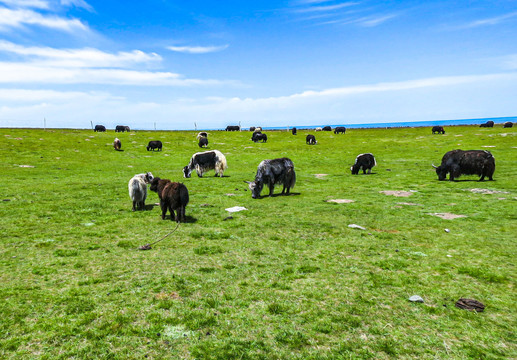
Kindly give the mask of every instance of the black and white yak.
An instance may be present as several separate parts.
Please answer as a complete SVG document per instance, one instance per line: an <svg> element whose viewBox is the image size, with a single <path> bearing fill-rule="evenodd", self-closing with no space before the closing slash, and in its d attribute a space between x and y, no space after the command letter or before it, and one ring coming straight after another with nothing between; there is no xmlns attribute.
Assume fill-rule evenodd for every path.
<svg viewBox="0 0 517 360"><path fill-rule="evenodd" d="M95 125L94 132L105 132L106 130L105 126L101 125Z"/></svg>
<svg viewBox="0 0 517 360"><path fill-rule="evenodd" d="M121 149L121 141L117 138L115 138L113 144L114 148L116 151L120 151Z"/></svg>
<svg viewBox="0 0 517 360"><path fill-rule="evenodd" d="M371 174L371 170L375 165L376 167L376 161L372 153L366 153L364 154L357 155L354 165L350 168L353 175L358 175L361 168L363 170L363 174L367 174L365 173Z"/></svg>
<svg viewBox="0 0 517 360"><path fill-rule="evenodd" d="M183 168L184 178L191 178L191 172L195 169L198 176L202 177L204 173L210 170L214 169L216 176L222 177L224 172L227 168L227 164L225 156L221 152L217 150L209 150L211 151L200 152L193 155L188 165Z"/></svg>
<svg viewBox="0 0 517 360"><path fill-rule="evenodd" d="M306 144L311 145L315 145L317 142L315 136L311 134L308 134L306 137Z"/></svg>
<svg viewBox="0 0 517 360"><path fill-rule="evenodd" d="M208 145L208 141L207 137L200 137L198 142L198 146L201 148L209 146Z"/></svg>
<svg viewBox="0 0 517 360"><path fill-rule="evenodd" d="M339 133L345 134L346 130L346 128L342 126L339 126L334 129L334 134L341 134Z"/></svg>
<svg viewBox="0 0 517 360"><path fill-rule="evenodd" d="M453 181L458 177L462 175L476 175L480 176L479 181L483 181L486 176L489 180L493 180L493 175L495 171L495 159L489 151L483 150L470 150L466 151L460 150L453 150L448 152L442 157L442 161L440 166L431 165L436 169L436 173L440 181L446 179L447 173L449 173L449 180Z"/></svg>
<svg viewBox="0 0 517 360"><path fill-rule="evenodd" d="M162 212L162 218L164 220L168 209L171 216L171 220L175 220L177 222L185 221L185 209L189 201L189 194L187 188L183 183L173 182L167 179L161 179L157 177L152 180L150 188L151 190L157 193L160 199L160 205Z"/></svg>
<svg viewBox="0 0 517 360"><path fill-rule="evenodd" d="M198 141L201 137L203 137L207 138L208 134L207 132L199 132L196 137Z"/></svg>
<svg viewBox="0 0 517 360"><path fill-rule="evenodd" d="M159 141L149 141L149 142L146 148L148 152L149 151L152 150L153 152L156 148L158 151L162 151L162 142L158 140Z"/></svg>
<svg viewBox="0 0 517 360"><path fill-rule="evenodd" d="M272 196L275 184L282 184L283 186L282 194L286 193L289 194L291 188L293 188L296 182L296 176L293 162L288 158L278 158L280 159L264 160L259 164L255 178L253 182L246 181L252 193L252 198L259 198L264 185L269 186L269 196Z"/></svg>
<svg viewBox="0 0 517 360"><path fill-rule="evenodd" d="M438 133L439 134L445 134L445 130L444 129L442 126L433 126L432 129L432 134Z"/></svg>
<svg viewBox="0 0 517 360"><path fill-rule="evenodd" d="M267 135L263 133L259 132L261 131L257 131L253 133L251 140L255 142L261 141L263 142L267 142Z"/></svg>
<svg viewBox="0 0 517 360"><path fill-rule="evenodd" d="M128 184L129 195L132 201L132 211L141 210L145 210L145 202L147 195L147 186L154 178L151 172L146 172L148 173L138 174L131 178Z"/></svg>

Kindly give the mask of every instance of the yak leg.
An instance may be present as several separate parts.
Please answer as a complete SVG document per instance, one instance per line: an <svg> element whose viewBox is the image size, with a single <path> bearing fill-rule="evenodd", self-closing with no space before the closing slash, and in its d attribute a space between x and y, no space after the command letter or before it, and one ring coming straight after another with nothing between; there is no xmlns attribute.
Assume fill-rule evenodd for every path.
<svg viewBox="0 0 517 360"><path fill-rule="evenodd" d="M141 202L140 205L140 210L145 210L145 200Z"/></svg>
<svg viewBox="0 0 517 360"><path fill-rule="evenodd" d="M270 181L269 186L269 196L271 197L273 193L274 189L274 183L271 183Z"/></svg>
<svg viewBox="0 0 517 360"><path fill-rule="evenodd" d="M167 204L163 201L161 199L160 204L160 205L162 212L162 220L164 220L166 215L167 209Z"/></svg>
<svg viewBox="0 0 517 360"><path fill-rule="evenodd" d="M135 211L136 209L136 201L133 201L133 204L132 211Z"/></svg>
<svg viewBox="0 0 517 360"><path fill-rule="evenodd" d="M369 174L371 174L371 168L369 168L367 172Z"/></svg>
<svg viewBox="0 0 517 360"><path fill-rule="evenodd" d="M363 165L362 170L363 170L363 174L366 174L366 169Z"/></svg>

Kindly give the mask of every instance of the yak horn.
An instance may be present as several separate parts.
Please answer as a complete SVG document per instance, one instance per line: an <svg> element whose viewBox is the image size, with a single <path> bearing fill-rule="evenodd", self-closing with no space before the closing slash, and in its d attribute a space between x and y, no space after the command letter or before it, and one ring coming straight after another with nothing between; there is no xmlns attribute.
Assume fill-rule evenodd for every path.
<svg viewBox="0 0 517 360"><path fill-rule="evenodd" d="M436 169L437 168L439 167L435 166L432 162L432 167Z"/></svg>

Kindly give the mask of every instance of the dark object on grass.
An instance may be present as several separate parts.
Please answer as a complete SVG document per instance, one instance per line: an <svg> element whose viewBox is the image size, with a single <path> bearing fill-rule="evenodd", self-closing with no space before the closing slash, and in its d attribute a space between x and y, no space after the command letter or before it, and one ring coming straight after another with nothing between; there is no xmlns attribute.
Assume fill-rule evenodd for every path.
<svg viewBox="0 0 517 360"><path fill-rule="evenodd" d="M487 121L486 123L480 125L480 127L489 128L493 128L494 124L494 122L490 120L491 121Z"/></svg>
<svg viewBox="0 0 517 360"><path fill-rule="evenodd" d="M224 221L233 219L233 217L231 216L229 216L224 219L222 220Z"/></svg>
<svg viewBox="0 0 517 360"><path fill-rule="evenodd" d="M296 135L297 133L297 129L298 128L294 127L291 129L292 135Z"/></svg>
<svg viewBox="0 0 517 360"><path fill-rule="evenodd" d="M433 126L432 130L432 134L438 133L439 134L445 134L445 131L443 127L441 126Z"/></svg>
<svg viewBox="0 0 517 360"><path fill-rule="evenodd" d="M332 128L329 126L324 126L322 129L322 131L332 131Z"/></svg>
<svg viewBox="0 0 517 360"><path fill-rule="evenodd" d="M306 137L306 144L311 145L315 145L317 142L314 135L310 134L309 133Z"/></svg>
<svg viewBox="0 0 517 360"><path fill-rule="evenodd" d="M177 230L179 223L177 223L176 227L170 232L166 235L160 239L150 244L148 244L138 247L138 250L148 250L152 249L152 245L154 245L163 240ZM159 332L158 335L159 336L160 336Z"/></svg>
<svg viewBox="0 0 517 360"><path fill-rule="evenodd" d="M150 244L146 244L146 245L141 246L137 249L142 250L148 250L152 249L151 245Z"/></svg>
<svg viewBox="0 0 517 360"><path fill-rule="evenodd" d="M341 126L340 127L336 127L334 130L334 134L338 134L340 133L345 134L346 132L346 128Z"/></svg>
<svg viewBox="0 0 517 360"><path fill-rule="evenodd" d="M283 186L282 194L286 193L289 194L291 188L294 187L296 180L296 176L293 162L288 158L278 158L280 159L264 160L259 164L256 175L255 180L252 182L245 181L249 184L249 188L252 192L252 198L254 199L259 198L264 185L269 186L269 196L272 196L275 184L282 184Z"/></svg>
<svg viewBox="0 0 517 360"><path fill-rule="evenodd" d="M371 153L368 153L364 154L359 154L356 158L354 165L350 168L353 175L358 175L360 170L362 169L363 170L363 174L367 174L365 173L371 174L371 170L375 165L376 167L376 161L374 157Z"/></svg>
<svg viewBox="0 0 517 360"><path fill-rule="evenodd" d="M209 146L208 145L208 141L207 137L203 137L203 136L199 138L198 145L200 148L205 147Z"/></svg>
<svg viewBox="0 0 517 360"><path fill-rule="evenodd" d="M185 221L185 208L189 201L189 194L185 185L177 182L172 182L167 179L160 179L159 177L155 177L151 183L150 190L156 192L160 199L160 205L162 212L162 219L165 219L166 212L169 210L171 216L171 220L178 222Z"/></svg>
<svg viewBox="0 0 517 360"><path fill-rule="evenodd" d="M478 301L473 299L470 299L460 298L455 304L456 307L463 309L470 310L470 311L474 310L477 312L483 312L485 308L485 305Z"/></svg>
<svg viewBox="0 0 517 360"><path fill-rule="evenodd" d="M95 125L94 132L105 132L106 130L105 126L101 125Z"/></svg>
<svg viewBox="0 0 517 360"><path fill-rule="evenodd" d="M505 122L503 126L503 128L511 128L513 127L513 123L511 122Z"/></svg>
<svg viewBox="0 0 517 360"><path fill-rule="evenodd" d="M114 148L116 151L120 151L121 149L121 141L117 138L115 138L113 144Z"/></svg>
<svg viewBox="0 0 517 360"><path fill-rule="evenodd" d="M470 150L466 151L460 150L453 150L448 152L442 157L442 161L440 166L431 165L436 169L436 173L440 181L445 180L448 172L449 174L449 180L453 181L461 175L476 175L480 176L479 181L484 181L484 177L488 177L491 182L495 169L495 160L493 156L489 151L483 150Z"/></svg>
<svg viewBox="0 0 517 360"><path fill-rule="evenodd" d="M146 148L148 152L149 150L154 151L156 148L158 151L162 151L162 147L163 145L161 141L157 140L158 141L149 141L149 142Z"/></svg>

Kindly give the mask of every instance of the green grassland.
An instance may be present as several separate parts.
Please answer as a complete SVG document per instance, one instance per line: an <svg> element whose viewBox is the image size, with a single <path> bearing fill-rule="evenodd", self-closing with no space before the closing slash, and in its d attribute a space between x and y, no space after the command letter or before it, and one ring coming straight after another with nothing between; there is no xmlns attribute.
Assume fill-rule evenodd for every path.
<svg viewBox="0 0 517 360"><path fill-rule="evenodd" d="M128 133L97 133L85 130L0 129L0 226L3 235L0 242L0 358L5 359L143 359L500 359L517 358L515 294L517 219L517 129L489 129L467 126L448 127L446 135L432 135L430 128L350 129L343 135L317 131L315 146L305 145L306 130L295 136L286 131L268 131L268 143L253 143L249 132L210 131L208 147L225 153L229 167L221 179L211 171L203 177L182 178L182 169L198 149L195 132L140 131ZM160 239L175 228L175 222L161 219L157 195L149 191L146 211L132 212L127 184L132 175L150 170L155 176L185 183L190 194L186 223L147 252L136 248ZM439 181L430 163L438 164L446 150L490 149L496 160L495 181L477 182L478 176L463 176L457 182ZM244 180L253 180L259 161L286 156L293 160L298 179L292 195L252 199ZM357 154L371 151L378 161L373 174L352 176L349 170ZM454 307L460 297L476 299L487 306L481 314ZM162 140L163 152L148 152L145 148L149 140ZM386 190L411 192L410 197L397 197L380 193ZM433 215L443 212L466 216L448 220ZM226 207L243 206L248 209L229 216ZM114 151L112 143L116 136L121 139L123 152ZM408 302L411 295L421 295L425 303ZM330 199L349 199L352 203L331 203ZM365 230L350 228L350 224L361 225ZM470 191L483 188L493 193Z"/></svg>

